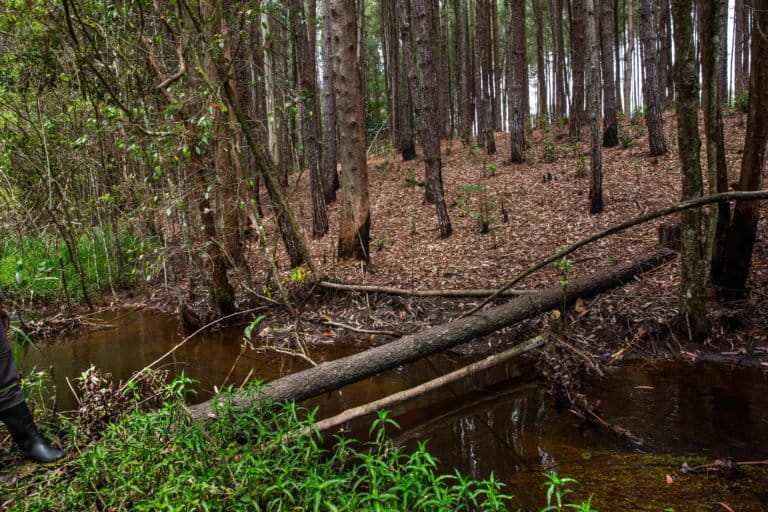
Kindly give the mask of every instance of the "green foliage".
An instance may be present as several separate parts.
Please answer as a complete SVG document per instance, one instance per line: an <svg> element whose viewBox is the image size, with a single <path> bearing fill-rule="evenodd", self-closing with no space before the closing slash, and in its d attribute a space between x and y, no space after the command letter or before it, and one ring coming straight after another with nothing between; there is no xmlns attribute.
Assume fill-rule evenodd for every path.
<svg viewBox="0 0 768 512"><path fill-rule="evenodd" d="M564 500L567 495L573 492L568 486L578 482L571 478L561 477L555 473L543 473L547 480L543 485L546 489L546 495L547 505L538 512L544 512L570 510L576 510L582 512L598 512L591 507L592 496L585 502L577 503L569 503Z"/></svg>
<svg viewBox="0 0 768 512"><path fill-rule="evenodd" d="M341 435L326 443L314 428L314 413L292 403L280 404L263 403L257 408L234 411L228 400L218 406L216 422L207 423L191 420L180 400L186 385L182 383L169 385L165 404L155 413L133 413L107 428L103 440L83 450L67 471L25 487L26 498L10 500L10 511L70 511L111 510L160 511L308 511L397 510L420 511L503 511L509 498L501 492L502 484L492 477L487 480L470 480L459 474L439 475L436 461L421 442L411 454L393 444L385 428L396 426L386 412L381 412L371 427L371 443L358 443ZM253 399L259 392L255 385L248 392Z"/></svg>
<svg viewBox="0 0 768 512"><path fill-rule="evenodd" d="M244 330L244 336L248 341L252 341L253 330L264 320L265 316L263 315L258 315Z"/></svg>
<svg viewBox="0 0 768 512"><path fill-rule="evenodd" d="M583 155L578 157L576 161L575 172L575 177L579 178L583 178L587 177L587 158Z"/></svg>
<svg viewBox="0 0 768 512"><path fill-rule="evenodd" d="M498 218L492 213L498 202L497 196L490 194L484 184L469 184L462 187L457 204L465 214L477 222L479 230L483 234L488 232L491 224L498 221Z"/></svg>
<svg viewBox="0 0 768 512"><path fill-rule="evenodd" d="M738 112L744 113L748 113L749 109L749 93L745 91L736 96L733 101L733 108Z"/></svg>
<svg viewBox="0 0 768 512"><path fill-rule="evenodd" d="M77 263L71 257L67 245L57 238L25 236L3 240L0 244L0 286L13 297L46 302L62 299L67 295L75 300L83 299L78 264L82 269L86 289L91 293L104 291L110 287L122 287L153 276L157 249L154 243L140 240L128 232L117 238L115 248L113 236L100 232L92 232L79 238L75 247Z"/></svg>
<svg viewBox="0 0 768 512"><path fill-rule="evenodd" d="M546 141L543 146L542 155L542 160L547 163L555 163L558 159L558 154L557 149L555 145L552 141Z"/></svg>
<svg viewBox="0 0 768 512"><path fill-rule="evenodd" d="M574 276L572 272L573 266L573 261L566 257L562 257L554 262L553 265L559 269L561 274L561 278L560 283L563 288L565 288L570 280L573 279Z"/></svg>
<svg viewBox="0 0 768 512"><path fill-rule="evenodd" d="M406 174L404 180L404 188L414 188L418 183L414 166L408 166L406 169Z"/></svg>
<svg viewBox="0 0 768 512"><path fill-rule="evenodd" d="M299 266L291 269L290 274L290 278L291 282L295 283L300 284L304 283L307 279L308 273L307 269L303 266Z"/></svg>
<svg viewBox="0 0 768 512"><path fill-rule="evenodd" d="M619 142L622 148L626 149L632 147L634 144L634 139L628 130L620 129L618 131L618 136Z"/></svg>

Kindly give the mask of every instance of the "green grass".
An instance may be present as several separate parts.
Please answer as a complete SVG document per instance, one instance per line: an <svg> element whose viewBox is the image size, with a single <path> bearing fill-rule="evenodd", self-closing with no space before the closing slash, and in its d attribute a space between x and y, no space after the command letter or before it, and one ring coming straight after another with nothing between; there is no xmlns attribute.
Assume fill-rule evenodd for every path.
<svg viewBox="0 0 768 512"><path fill-rule="evenodd" d="M18 238L6 239L0 242L0 287L12 298L48 303L68 298L76 302L83 300L83 288L77 267L64 242L57 238L23 236ZM156 245L138 239L130 233L120 234L115 245L112 237L102 232L92 232L77 239L77 256L83 271L85 288L89 294L98 294L112 287L117 288L132 284L148 275L151 270L146 264Z"/></svg>
<svg viewBox="0 0 768 512"><path fill-rule="evenodd" d="M340 436L325 441L313 428L313 413L293 404L266 404L257 409L235 412L227 405L220 407L217 421L207 424L193 421L182 406L183 384L168 385L166 402L159 411L152 413L134 412L107 429L102 440L89 447L70 448L70 452L80 451L80 456L55 469L40 472L17 483L14 489L0 489L0 494L13 499L9 511L79 511L102 510L167 511L491 511L506 510L507 497L501 491L502 485L491 476L488 480L470 480L458 474L441 475L437 469L437 461L422 443L411 453L395 445L386 433L387 426L394 423L384 411L371 426L371 442L359 443ZM258 393L256 386L249 392Z"/></svg>

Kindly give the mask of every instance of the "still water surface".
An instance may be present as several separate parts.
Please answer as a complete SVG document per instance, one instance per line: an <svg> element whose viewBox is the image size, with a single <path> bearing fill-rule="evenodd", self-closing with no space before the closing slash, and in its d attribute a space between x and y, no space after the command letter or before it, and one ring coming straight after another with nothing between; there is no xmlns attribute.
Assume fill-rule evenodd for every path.
<svg viewBox="0 0 768 512"><path fill-rule="evenodd" d="M612 481L616 466L653 465L638 456L640 452L677 455L670 464L677 465L688 456L698 455L711 459L728 456L738 460L768 459L768 389L765 373L755 369L734 371L722 367L677 365L626 368L599 382L590 383L592 397L600 399L604 415L646 440L642 449L618 440L602 431L579 423L569 411L557 409L530 369L511 364L407 403L394 410L401 429L393 433L397 441L413 447L418 440L428 439L431 452L440 458L442 470L457 470L478 478L493 475L511 485L510 489L524 503L541 503L540 474L544 467L555 467L561 472L576 471L584 483ZM63 339L23 353L22 369L53 367L60 409L72 408L75 404L64 378L73 379L92 364L109 373L117 380L124 380L180 342L176 320L166 315L141 310L104 313L94 319L111 327ZM304 361L274 353L241 352L242 327L208 333L190 341L162 363L175 374L182 372L198 381L195 401L205 399L225 384L239 384L247 378L269 380L307 367ZM453 356L437 356L393 370L315 399L308 404L319 407L321 418L415 385L468 362ZM768 481L762 476L752 483L758 490L736 490L742 510L764 510L759 490L764 486L768 497ZM332 344L310 347L310 356L318 362L351 354L356 348ZM697 490L693 497L669 497L670 503L714 500L703 490ZM594 491L627 499L626 483L618 482L611 488ZM351 427L358 436L364 435L368 419ZM632 473L633 486L644 487ZM678 478L673 465L665 469ZM700 510L693 506L676 510Z"/></svg>

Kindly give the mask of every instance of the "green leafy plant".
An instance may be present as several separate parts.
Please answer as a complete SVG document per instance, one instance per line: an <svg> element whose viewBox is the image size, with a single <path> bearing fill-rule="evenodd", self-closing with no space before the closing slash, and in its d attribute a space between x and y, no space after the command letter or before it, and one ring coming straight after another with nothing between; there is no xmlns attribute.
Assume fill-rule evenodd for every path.
<svg viewBox="0 0 768 512"><path fill-rule="evenodd" d="M578 482L574 479L566 477L561 477L555 473L544 473L546 480L543 485L546 489L546 495L547 505L538 512L544 512L570 510L576 510L582 512L597 512L597 510L593 509L591 503L592 499L591 495L587 501L579 503L569 503L565 500L566 496L574 492L568 487Z"/></svg>
<svg viewBox="0 0 768 512"><path fill-rule="evenodd" d="M244 330L244 336L248 341L252 341L253 330L260 325L263 320L265 319L265 315L258 315Z"/></svg>
<svg viewBox="0 0 768 512"><path fill-rule="evenodd" d="M468 216L477 222L480 233L484 234L488 232L491 224L499 220L492 214L498 202L498 198L494 195L489 193L485 184L469 184L462 187L457 204L463 211Z"/></svg>
<svg viewBox="0 0 768 512"><path fill-rule="evenodd" d="M567 287L569 280L573 279L574 276L572 272L573 268L573 261L566 257L562 257L554 262L553 265L557 267L560 271L561 275L560 283L563 288Z"/></svg>
<svg viewBox="0 0 768 512"><path fill-rule="evenodd" d="M293 283L301 284L305 282L308 275L307 269L303 266L299 266L291 269L290 274L290 278Z"/></svg>
<svg viewBox="0 0 768 512"><path fill-rule="evenodd" d="M543 146L542 155L542 160L547 163L553 163L558 160L558 156L557 149L555 145L552 141L546 141Z"/></svg>
<svg viewBox="0 0 768 512"><path fill-rule="evenodd" d="M418 183L415 170L411 165L406 168L406 174L404 180L404 188L412 188L416 187Z"/></svg>
<svg viewBox="0 0 768 512"><path fill-rule="evenodd" d="M577 158L575 166L575 177L580 178L585 178L587 175L587 158L582 155Z"/></svg>

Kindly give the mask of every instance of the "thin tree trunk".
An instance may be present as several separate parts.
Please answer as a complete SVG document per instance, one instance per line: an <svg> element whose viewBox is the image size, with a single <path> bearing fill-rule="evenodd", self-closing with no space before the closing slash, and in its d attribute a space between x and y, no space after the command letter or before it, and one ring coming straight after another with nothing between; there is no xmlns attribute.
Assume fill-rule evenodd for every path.
<svg viewBox="0 0 768 512"><path fill-rule="evenodd" d="M555 102L555 117L559 118L563 118L567 116L567 107L566 90L568 85L566 80L565 57L563 30L563 0L552 0L550 12L552 24L552 32L554 39L554 72Z"/></svg>
<svg viewBox="0 0 768 512"><path fill-rule="evenodd" d="M620 56L621 52L621 34L622 26L620 23L620 0L613 0L614 4L613 9L613 21L612 19L614 34L614 57L615 97L615 103L617 112L622 112L623 103L622 98L622 89L620 81L621 73L621 60Z"/></svg>
<svg viewBox="0 0 768 512"><path fill-rule="evenodd" d="M603 112L604 120L603 147L613 147L618 145L618 131L616 107L616 93L614 77L613 46L614 13L612 0L600 0L601 12L602 71L603 77Z"/></svg>
<svg viewBox="0 0 768 512"><path fill-rule="evenodd" d="M533 0L534 4L534 14L536 30L536 47L537 69L537 105L538 127L543 128L549 124L547 87L545 62L544 55L544 28L543 19L546 6L544 0Z"/></svg>
<svg viewBox="0 0 768 512"><path fill-rule="evenodd" d="M734 13L734 54L733 58L734 62L734 83L735 89L734 93L736 98L742 95L745 90L747 85L744 80L743 56L744 42L744 21L745 17L744 8L744 0L735 0Z"/></svg>
<svg viewBox="0 0 768 512"><path fill-rule="evenodd" d="M652 156L658 156L666 153L667 149L664 134L664 130L658 79L658 67L653 6L652 0L640 0L640 35L643 52L643 96L650 151Z"/></svg>
<svg viewBox="0 0 768 512"><path fill-rule="evenodd" d="M585 0L586 14L586 30L587 48L589 52L588 81L591 150L590 159L591 172L590 177L590 214L597 214L604 210L602 191L602 152L600 126L600 94L601 90L600 77L600 46L598 34L598 13L595 4L595 0ZM602 3L609 3L606 0Z"/></svg>
<svg viewBox="0 0 768 512"><path fill-rule="evenodd" d="M423 146L426 178L426 188L425 199L435 204L439 230L442 238L450 236L452 230L444 197L441 170L440 139L440 126L437 120L437 101L433 88L437 79L434 58L434 48L430 28L432 22L429 7L422 2L415 2L413 14L408 7L409 0L398 0L398 9L400 16L401 41L403 46L404 60L408 65L410 81L414 86L417 105L417 121L420 142ZM411 19L414 21L413 32L411 26ZM416 44L415 50L413 42L415 38Z"/></svg>
<svg viewBox="0 0 768 512"><path fill-rule="evenodd" d="M719 12L718 27L719 36L718 79L718 96L721 102L728 102L729 97L728 90L728 32L727 28L728 24L728 14L729 0L712 0L719 3L718 8Z"/></svg>
<svg viewBox="0 0 768 512"><path fill-rule="evenodd" d="M310 46L309 35L309 28L302 0L291 0L291 17L297 60L296 64L300 98L301 134L303 148L309 169L312 210L312 234L316 239L328 233L329 225L324 192L327 188L323 186L321 140L322 129L320 124L321 116L319 104L315 61L313 57L314 40Z"/></svg>
<svg viewBox="0 0 768 512"><path fill-rule="evenodd" d="M463 0L455 0L455 9L457 17L457 33L458 45L457 64L458 86L458 101L460 125L460 135L465 144L469 144L471 139L473 119L473 111L471 86L472 82L472 68L470 60L470 53L468 11L467 1Z"/></svg>
<svg viewBox="0 0 768 512"><path fill-rule="evenodd" d="M584 0L572 0L571 28L570 33L572 71L572 91L569 121L569 136L575 140L581 139L581 128L584 123L585 107L585 58L591 49L585 46L585 22L584 17L587 10Z"/></svg>
<svg viewBox="0 0 768 512"><path fill-rule="evenodd" d="M722 100L719 96L718 79L720 53L719 45L723 43L717 36L721 19L719 11L720 1L698 0L698 30L702 73L702 94L701 99L705 124L707 163L707 172L710 194L728 191L728 172L725 152L721 104ZM730 218L730 208L727 202L721 202L711 208L707 240L707 254L711 254L711 265L710 278L716 287L720 277L720 270L724 262L726 237Z"/></svg>
<svg viewBox="0 0 768 512"><path fill-rule="evenodd" d="M749 110L747 118L747 128L738 190L743 191L759 190L762 186L768 152L768 71L768 0L751 0L752 10L751 66L749 88ZM725 300L742 300L746 294L746 283L749 275L759 216L759 201L738 200L735 205L728 232L722 276L718 281L720 297Z"/></svg>
<svg viewBox="0 0 768 512"><path fill-rule="evenodd" d="M330 0L331 30L333 39L336 103L338 110L339 150L341 169L341 180L342 199L338 246L338 258L356 258L360 260L369 260L370 222L370 215L366 153L365 118L365 111L360 61L358 57L358 46L358 18L355 0Z"/></svg>
<svg viewBox="0 0 768 512"><path fill-rule="evenodd" d="M476 7L476 56L477 62L476 71L477 97L479 102L478 117L479 143L485 147L487 154L494 154L496 150L493 126L492 101L492 79L493 73L492 66L489 0L477 0Z"/></svg>
<svg viewBox="0 0 768 512"><path fill-rule="evenodd" d="M633 0L626 0L626 17L627 21L626 30L626 40L625 69L623 86L624 90L623 92L625 104L624 110L627 115L632 115L632 88L634 53L634 9Z"/></svg>
<svg viewBox="0 0 768 512"><path fill-rule="evenodd" d="M339 187L339 181L337 169L338 161L337 128L337 115L334 88L334 76L333 53L329 0L325 0L323 16L323 45L322 49L323 63L323 130L322 171L325 203L329 204L336 200L336 193Z"/></svg>
<svg viewBox="0 0 768 512"><path fill-rule="evenodd" d="M491 12L492 46L493 92L493 127L494 131L502 131L502 70L502 57L500 51L501 41L499 17L497 1L491 0L490 5Z"/></svg>
<svg viewBox="0 0 768 512"><path fill-rule="evenodd" d="M678 125L678 145L681 164L682 200L696 199L703 195L703 182L700 163L700 142L698 128L698 96L699 90L697 65L695 52L693 24L691 14L694 4L693 0L673 0L675 59L676 110ZM680 329L692 340L702 340L708 335L709 327L706 312L706 239L701 209L691 209L680 213L680 252L681 256L680 271Z"/></svg>
<svg viewBox="0 0 768 512"><path fill-rule="evenodd" d="M661 0L660 4L659 21L659 72L660 98L665 109L672 105L674 98L674 89L672 63L671 26L670 0Z"/></svg>
<svg viewBox="0 0 768 512"><path fill-rule="evenodd" d="M527 70L526 57L523 42L525 35L525 0L507 0L508 33L512 33L512 61L508 67L509 72L507 79L509 90L508 94L510 115L510 139L511 145L510 162L515 163L525 163L525 136L523 96L522 92L527 83Z"/></svg>

